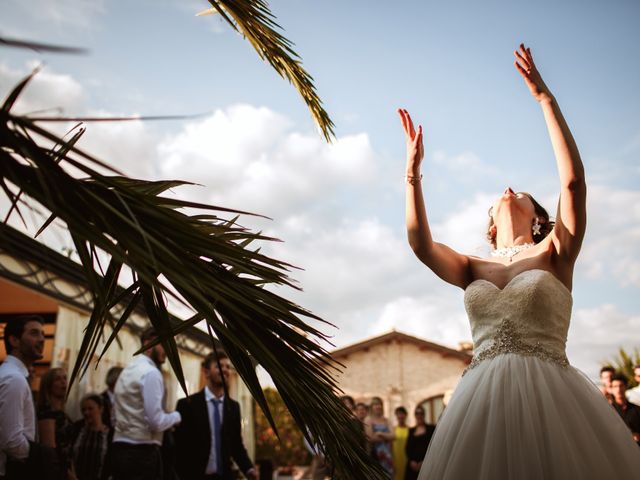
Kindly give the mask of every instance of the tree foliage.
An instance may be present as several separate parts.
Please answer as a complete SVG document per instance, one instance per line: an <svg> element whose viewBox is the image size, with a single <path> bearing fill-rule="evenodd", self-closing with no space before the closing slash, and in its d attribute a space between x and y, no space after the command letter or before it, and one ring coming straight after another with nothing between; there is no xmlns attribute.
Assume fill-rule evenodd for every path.
<svg viewBox="0 0 640 480"><path fill-rule="evenodd" d="M630 388L638 386L638 382L634 378L633 366L640 365L640 348L636 347L631 354L627 353L624 348L620 347L617 356L612 359L612 361L605 364L615 368L617 372L624 374L629 380L628 387Z"/></svg>
<svg viewBox="0 0 640 480"><path fill-rule="evenodd" d="M265 388L264 394L277 427L280 439L264 415L257 411L255 419L256 451L256 458L268 459L274 462L276 466L287 466L308 464L310 455L309 451L304 447L304 436L295 422L278 392L272 388Z"/></svg>

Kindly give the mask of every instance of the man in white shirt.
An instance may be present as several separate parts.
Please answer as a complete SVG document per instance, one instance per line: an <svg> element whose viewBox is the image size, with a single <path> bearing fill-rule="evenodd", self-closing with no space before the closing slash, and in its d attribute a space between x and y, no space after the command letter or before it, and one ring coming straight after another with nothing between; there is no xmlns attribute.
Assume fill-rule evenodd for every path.
<svg viewBox="0 0 640 480"><path fill-rule="evenodd" d="M4 340L7 356L0 368L0 478L10 479L29 478L38 466L27 463L30 452L30 442L34 442L36 432L35 411L31 389L27 378L32 364L43 357L45 337L43 328L44 320L38 316L20 316L9 319L4 330Z"/></svg>
<svg viewBox="0 0 640 480"><path fill-rule="evenodd" d="M135 357L121 373L115 387L115 430L112 449L112 467L114 480L155 480L162 479L163 466L160 449L163 438L163 432L180 423L181 417L178 412L166 413L162 406L164 394L164 385L160 368L166 359L166 354L161 344L157 344ZM143 332L141 339L143 348L158 336L152 327Z"/></svg>

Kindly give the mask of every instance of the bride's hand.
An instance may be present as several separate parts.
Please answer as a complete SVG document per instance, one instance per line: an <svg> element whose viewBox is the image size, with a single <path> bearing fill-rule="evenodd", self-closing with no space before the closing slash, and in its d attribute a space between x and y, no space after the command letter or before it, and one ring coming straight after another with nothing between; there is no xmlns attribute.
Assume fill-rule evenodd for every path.
<svg viewBox="0 0 640 480"><path fill-rule="evenodd" d="M410 176L420 176L420 165L424 157L423 137L422 132L422 126L419 126L417 132L415 129L411 118L407 110L403 109L398 109L402 124L405 133L407 153L407 157L406 174Z"/></svg>
<svg viewBox="0 0 640 480"><path fill-rule="evenodd" d="M541 102L544 100L550 100L552 97L551 93L545 84L533 60L531 52L529 48L525 48L524 44L520 44L520 48L513 52L517 60L513 62L516 68L524 79L526 84L536 101Z"/></svg>

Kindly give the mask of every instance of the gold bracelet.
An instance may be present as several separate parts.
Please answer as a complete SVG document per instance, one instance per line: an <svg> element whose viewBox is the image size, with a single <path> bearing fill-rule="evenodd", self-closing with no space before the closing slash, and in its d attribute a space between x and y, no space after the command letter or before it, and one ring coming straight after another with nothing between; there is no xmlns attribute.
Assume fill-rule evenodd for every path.
<svg viewBox="0 0 640 480"><path fill-rule="evenodd" d="M423 176L421 173L419 176L417 176L405 175L405 179L408 184L415 185L419 183L422 180Z"/></svg>

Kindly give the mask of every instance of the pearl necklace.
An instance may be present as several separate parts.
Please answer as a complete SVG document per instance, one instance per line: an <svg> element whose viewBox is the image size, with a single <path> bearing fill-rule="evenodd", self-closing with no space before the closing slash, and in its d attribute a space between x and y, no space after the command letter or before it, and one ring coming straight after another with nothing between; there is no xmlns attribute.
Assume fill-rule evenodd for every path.
<svg viewBox="0 0 640 480"><path fill-rule="evenodd" d="M526 244L517 245L493 250L490 254L494 257L509 258L509 262L512 262L512 258L517 254L521 252L530 248L536 244L533 243L524 243Z"/></svg>

